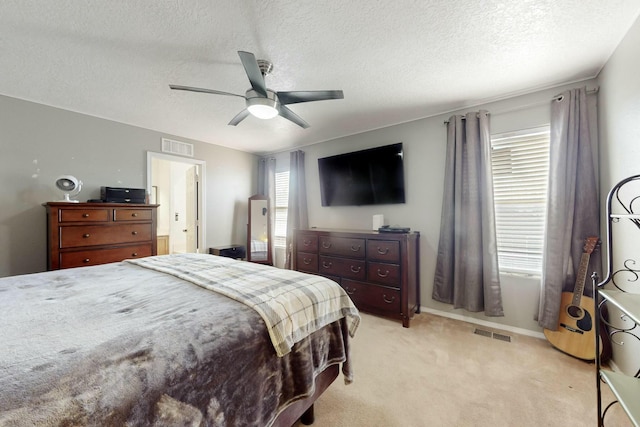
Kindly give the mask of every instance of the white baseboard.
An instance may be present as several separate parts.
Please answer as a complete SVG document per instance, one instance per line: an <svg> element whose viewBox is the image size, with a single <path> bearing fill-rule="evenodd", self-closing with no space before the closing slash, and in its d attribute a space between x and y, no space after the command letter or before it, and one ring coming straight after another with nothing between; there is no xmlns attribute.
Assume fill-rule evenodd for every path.
<svg viewBox="0 0 640 427"><path fill-rule="evenodd" d="M495 329L507 331L536 338L546 339L543 332L532 331L527 329L514 327L498 323L483 320L458 314L429 308L425 307L421 307L421 311L440 316L483 326Z"/></svg>

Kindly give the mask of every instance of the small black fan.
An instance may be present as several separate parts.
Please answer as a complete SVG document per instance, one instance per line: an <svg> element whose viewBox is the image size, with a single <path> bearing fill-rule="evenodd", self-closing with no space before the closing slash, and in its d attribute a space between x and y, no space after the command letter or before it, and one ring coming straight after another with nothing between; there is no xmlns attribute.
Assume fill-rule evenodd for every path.
<svg viewBox="0 0 640 427"><path fill-rule="evenodd" d="M55 182L56 187L63 192L64 198L61 202L67 202L78 203L78 200L73 200L69 197L79 194L82 186L82 182L75 177L70 175L62 175L57 178Z"/></svg>
<svg viewBox="0 0 640 427"><path fill-rule="evenodd" d="M344 98L343 90L295 91L287 91L277 92L267 88L265 82L265 78L273 69L272 63L265 60L257 60L252 52L238 51L239 56L252 87L246 91L245 96L216 90L176 85L169 85L170 89L240 97L246 100L246 108L236 115L228 124L235 126L243 120L250 114L262 119L269 119L279 115L304 128L308 128L309 124L289 109L286 105L297 103Z"/></svg>

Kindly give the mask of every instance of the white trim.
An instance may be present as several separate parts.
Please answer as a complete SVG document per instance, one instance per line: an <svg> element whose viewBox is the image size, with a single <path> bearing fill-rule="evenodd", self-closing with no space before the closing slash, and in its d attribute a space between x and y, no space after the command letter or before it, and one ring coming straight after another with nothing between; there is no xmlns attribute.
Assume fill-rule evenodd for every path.
<svg viewBox="0 0 640 427"><path fill-rule="evenodd" d="M546 339L543 332L537 332L530 330L492 322L482 320L462 315L429 308L421 307L421 311L439 316L462 321L487 327L494 329L502 330L541 339Z"/></svg>
<svg viewBox="0 0 640 427"><path fill-rule="evenodd" d="M206 235L206 161L162 153L147 151L146 191L151 195L151 187L152 159L157 159L191 164L200 166L201 172L199 191L198 199L200 200L198 216L200 219L198 240L200 243L197 249L199 253L207 253Z"/></svg>

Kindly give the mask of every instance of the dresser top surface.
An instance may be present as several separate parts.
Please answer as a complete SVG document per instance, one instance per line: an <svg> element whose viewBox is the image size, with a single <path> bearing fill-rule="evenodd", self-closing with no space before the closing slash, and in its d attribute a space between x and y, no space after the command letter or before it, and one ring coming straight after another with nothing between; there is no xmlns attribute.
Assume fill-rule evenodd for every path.
<svg viewBox="0 0 640 427"><path fill-rule="evenodd" d="M81 202L77 203L71 202L47 202L42 204L47 207L67 207L65 208L74 207L82 208L93 207L101 208L110 207L158 207L158 204L147 204L125 203L121 203L103 202L97 203Z"/></svg>
<svg viewBox="0 0 640 427"><path fill-rule="evenodd" d="M299 229L295 231L300 232L316 232L326 234L355 234L375 236L394 236L413 235L417 235L421 234L417 231L414 231L406 233L402 233L380 232L376 230L368 230L346 229L320 228L312 228L305 229Z"/></svg>

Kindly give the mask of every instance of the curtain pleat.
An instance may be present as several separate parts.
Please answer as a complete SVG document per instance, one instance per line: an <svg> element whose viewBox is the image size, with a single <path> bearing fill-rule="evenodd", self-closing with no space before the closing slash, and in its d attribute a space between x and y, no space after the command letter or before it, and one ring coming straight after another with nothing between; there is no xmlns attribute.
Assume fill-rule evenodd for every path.
<svg viewBox="0 0 640 427"><path fill-rule="evenodd" d="M305 171L304 160L305 156L303 151L298 150L290 153L289 197L288 202L287 230L286 239L286 252L285 269L292 269L292 242L294 230L308 228L308 213L306 191Z"/></svg>
<svg viewBox="0 0 640 427"><path fill-rule="evenodd" d="M504 316L499 276L491 163L491 149L489 115L486 111L469 113L464 117L459 115L450 117L447 132L447 149L441 226L432 298L472 312L484 311L487 316Z"/></svg>
<svg viewBox="0 0 640 427"><path fill-rule="evenodd" d="M594 123L590 123L591 116L585 87L564 92L551 103L550 163L545 241L543 256L543 271L540 302L538 314L538 322L541 327L551 330L557 330L562 295L562 291L573 292L586 237L599 236L600 224L598 189L597 159L594 155L597 151L597 139L592 134ZM589 272L596 271L601 275L601 262L600 251L591 253Z"/></svg>

